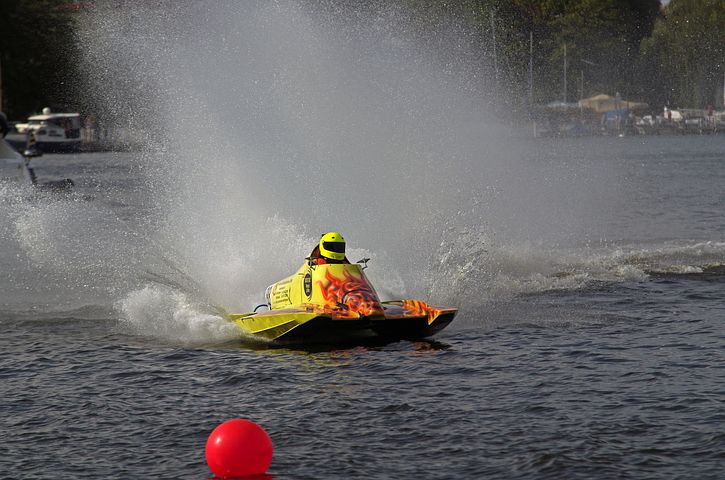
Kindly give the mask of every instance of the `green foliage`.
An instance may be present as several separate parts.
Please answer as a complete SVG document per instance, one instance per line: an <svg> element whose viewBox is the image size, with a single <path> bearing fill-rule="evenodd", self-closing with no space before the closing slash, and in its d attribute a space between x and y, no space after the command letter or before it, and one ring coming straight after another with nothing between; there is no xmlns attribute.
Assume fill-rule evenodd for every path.
<svg viewBox="0 0 725 480"><path fill-rule="evenodd" d="M509 92L512 99L522 99L527 104L530 40L533 33L533 103L545 103L554 100L564 100L564 59L566 53L567 71L566 88L568 101L604 92L631 97L643 97L648 90L638 77L641 67L639 60L641 41L651 35L661 7L659 0L468 0L451 4L429 0L409 0L409 4L432 24L431 16L459 14L480 34L482 52L489 63L494 62L493 53L495 49L498 82L502 93ZM494 30L496 41L493 47Z"/></svg>
<svg viewBox="0 0 725 480"><path fill-rule="evenodd" d="M455 2L435 0L398 0L393 6L381 0L379 5L372 3L364 8L396 8L407 12L406 34L411 33L426 47L440 48L445 62L479 63L480 67L472 77L482 71L495 99L503 99L513 111L529 107L529 87L530 35L533 34L533 104L564 100L564 56L567 62L566 99L570 101L600 93L620 93L626 99L645 101L654 107L669 104L674 107L702 107L712 104L722 105L722 84L725 67L725 0L673 0L663 9L659 0L460 0ZM2 69L3 107L12 119L22 119L45 106L82 110L84 98L78 85L82 79L75 72L77 54L74 33L77 13L68 0L0 0L0 58ZM456 50L459 59L448 58L447 41L459 44L462 40L467 48Z"/></svg>
<svg viewBox="0 0 725 480"><path fill-rule="evenodd" d="M567 101L573 101L581 95L586 96L604 91L628 93L632 88L631 76L634 72L640 41L650 34L659 10L659 0L626 1L622 0L513 0L509 2L495 2L498 29L503 30L502 37L505 47L502 51L507 57L507 61L514 68L512 85L522 85L523 76L519 72L525 72L528 64L529 50L529 32L533 32L534 49L535 100L541 102L557 99L563 100L564 83L563 72L565 52L567 64Z"/></svg>
<svg viewBox="0 0 725 480"><path fill-rule="evenodd" d="M649 75L648 79L654 88L648 94L662 104L668 104L674 107L704 107L715 104L722 105L722 88L725 71L725 2L721 0L672 0L666 9L664 17L658 20L651 37L644 40L641 64L641 70Z"/></svg>

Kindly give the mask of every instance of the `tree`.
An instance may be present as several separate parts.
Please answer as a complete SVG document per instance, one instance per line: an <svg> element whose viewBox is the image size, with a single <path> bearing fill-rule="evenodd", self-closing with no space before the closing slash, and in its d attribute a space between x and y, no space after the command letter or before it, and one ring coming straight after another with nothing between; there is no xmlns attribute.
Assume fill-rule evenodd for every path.
<svg viewBox="0 0 725 480"><path fill-rule="evenodd" d="M480 33L482 57L492 64L494 29L496 40L496 66L500 93L508 94L512 107L525 102L528 97L530 34L533 33L534 103L545 103L555 99L563 100L564 83L563 68L565 50L569 71L566 83L568 101L577 100L581 78L585 79L581 94L585 96L601 92L620 92L624 95L641 95L643 90L637 76L641 40L650 35L660 12L660 0L468 0L456 4L456 12L438 2L419 0L410 2L413 6L417 6L426 18L443 14L462 14L472 28Z"/></svg>
<svg viewBox="0 0 725 480"><path fill-rule="evenodd" d="M71 102L76 92L72 91L74 47L73 36L73 13L63 7L68 3L60 0L1 0L0 5L0 64L2 68L3 108L10 118L23 119L30 113L37 112L45 106L64 106Z"/></svg>
<svg viewBox="0 0 725 480"><path fill-rule="evenodd" d="M644 41L641 63L641 70L649 75L649 95L657 103L674 107L704 108L710 105L722 104L722 84L725 73L725 3L721 0L673 0L665 9L665 15L656 23L652 36Z"/></svg>
<svg viewBox="0 0 725 480"><path fill-rule="evenodd" d="M577 92L581 78L585 80L581 94L585 96L595 93L620 91L624 94L633 93L637 90L636 67L641 40L651 33L660 5L658 0L547 0L539 2L532 0L513 0L522 15L529 15L536 42L535 55L540 58L537 71L539 80L542 84L544 96L550 99L563 98L563 67L565 50L569 73L566 88L568 92ZM569 101L578 97L573 93L567 97Z"/></svg>

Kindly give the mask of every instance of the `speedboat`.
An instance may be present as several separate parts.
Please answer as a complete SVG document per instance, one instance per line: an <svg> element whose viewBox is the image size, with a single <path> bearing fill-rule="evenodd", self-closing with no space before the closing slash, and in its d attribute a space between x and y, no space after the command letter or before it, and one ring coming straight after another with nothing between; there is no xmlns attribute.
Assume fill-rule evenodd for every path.
<svg viewBox="0 0 725 480"><path fill-rule="evenodd" d="M359 339L378 339L394 341L404 339L421 339L432 336L448 325L456 315L457 309L432 306L421 300L401 300L381 302L374 288L364 273L369 259L364 259L356 263L318 264L309 256L296 273L269 286L265 292L266 303L258 306L252 313L226 313L227 318L247 336L275 344L302 344L337 343Z"/></svg>
<svg viewBox="0 0 725 480"><path fill-rule="evenodd" d="M46 107L40 115L29 116L27 123L19 123L15 124L14 132L10 132L5 139L18 149L24 146L31 131L35 134L38 149L44 152L67 152L78 151L81 145L80 124L80 113L53 113Z"/></svg>

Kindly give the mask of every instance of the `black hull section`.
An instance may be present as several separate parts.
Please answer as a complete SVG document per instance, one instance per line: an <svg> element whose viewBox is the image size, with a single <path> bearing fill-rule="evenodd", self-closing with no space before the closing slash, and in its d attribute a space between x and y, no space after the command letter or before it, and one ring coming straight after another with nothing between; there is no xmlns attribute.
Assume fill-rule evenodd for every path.
<svg viewBox="0 0 725 480"><path fill-rule="evenodd" d="M368 319L333 319L329 316L319 316L295 328L283 335L275 339L273 343L279 345L322 344L332 344L349 342L372 337L374 334L371 328L371 321Z"/></svg>
<svg viewBox="0 0 725 480"><path fill-rule="evenodd" d="M418 340L427 338L436 334L446 327L454 319L456 312L448 312L437 316L433 322L429 323L428 317L410 317L406 318L377 320L363 319L350 319L340 320L325 316L317 317L297 327L272 342L277 345L285 346L289 345L340 344L365 340L381 340L387 342L391 342L399 340Z"/></svg>
<svg viewBox="0 0 725 480"><path fill-rule="evenodd" d="M382 338L393 340L399 339L412 340L427 338L436 334L451 323L457 312L442 313L430 324L427 316L423 317L412 317L396 319L388 319L372 322L371 328L376 335Z"/></svg>

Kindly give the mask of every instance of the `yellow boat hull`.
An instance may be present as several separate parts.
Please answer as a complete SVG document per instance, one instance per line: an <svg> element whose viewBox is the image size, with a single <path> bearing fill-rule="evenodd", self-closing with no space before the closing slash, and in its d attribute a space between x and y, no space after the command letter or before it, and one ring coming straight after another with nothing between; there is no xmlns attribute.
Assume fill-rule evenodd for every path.
<svg viewBox="0 0 725 480"><path fill-rule="evenodd" d="M277 344L296 344L337 343L362 339L370 339L375 338L392 341L403 339L422 339L435 335L449 324L457 314L457 309L442 309L425 305L426 311L410 310L402 305L408 302L415 302L420 308L422 301L408 301L382 302L385 315L381 319L338 317L332 312L326 312L314 306L306 308L291 308L280 310L271 310L257 313L227 314L229 320L237 326L247 337Z"/></svg>

